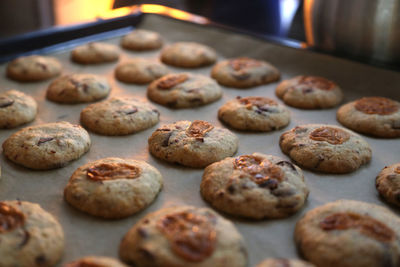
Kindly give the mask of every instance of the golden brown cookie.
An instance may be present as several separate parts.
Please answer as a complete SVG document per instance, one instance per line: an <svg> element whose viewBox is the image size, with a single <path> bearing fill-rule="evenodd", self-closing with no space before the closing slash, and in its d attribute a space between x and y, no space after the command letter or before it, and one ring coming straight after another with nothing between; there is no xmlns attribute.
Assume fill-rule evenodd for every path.
<svg viewBox="0 0 400 267"><path fill-rule="evenodd" d="M232 133L227 129L216 127L205 121L196 120L192 122L188 121L179 121L172 124L163 125L154 132L148 140L150 152L156 157L172 163L178 163L187 166L198 168L204 167L212 163L233 155L238 149L238 137Z"/></svg>
<svg viewBox="0 0 400 267"><path fill-rule="evenodd" d="M119 260L107 257L97 256L86 256L86 257L79 259L75 261L64 264L63 267L128 267L128 266L119 261Z"/></svg>
<svg viewBox="0 0 400 267"><path fill-rule="evenodd" d="M218 115L219 119L231 127L235 129L247 131L262 131L266 132L280 129L288 125L290 121L290 112L286 107L269 98L263 97L237 97L224 104L218 111Z"/></svg>
<svg viewBox="0 0 400 267"><path fill-rule="evenodd" d="M233 224L208 208L198 208L190 206L182 206L178 207L165 208L153 213L150 213L133 226L124 237L120 245L119 253L122 260L128 264L139 267L150 266L154 267L163 266L186 267L207 267L211 266L216 267L242 267L246 266L247 256L242 237Z"/></svg>
<svg viewBox="0 0 400 267"><path fill-rule="evenodd" d="M283 152L292 158L299 165L312 170L329 173L348 173L354 171L364 164L370 161L372 154L369 144L360 136L351 131L341 127L333 125L315 124L307 124L298 126L282 134L280 138L280 146Z"/></svg>
<svg viewBox="0 0 400 267"><path fill-rule="evenodd" d="M172 73L165 76L152 82L147 89L147 96L153 101L159 104L172 108L190 108L205 105L216 101L222 97L222 90L218 84L210 78L203 75L187 73Z"/></svg>
<svg viewBox="0 0 400 267"><path fill-rule="evenodd" d="M250 155L243 155L235 158L229 157L208 166L204 171L203 178L200 187L201 194L205 200L218 210L234 215L256 219L271 218L281 218L286 217L298 211L304 204L307 198L309 191L304 181L304 176L302 170L293 164L281 158L275 156L258 153L254 153Z"/></svg>
<svg viewBox="0 0 400 267"><path fill-rule="evenodd" d="M61 63L55 58L51 57L43 56L34 55L28 56L20 57L10 62L7 66L7 76L14 80L25 82L29 82L45 80L56 76L60 74L62 69Z"/></svg>
<svg viewBox="0 0 400 267"><path fill-rule="evenodd" d="M67 202L76 208L92 215L112 219L116 219L126 217L136 213L145 208L152 203L162 188L163 182L161 174L152 166L144 162L130 159L112 158L106 158L87 163L76 170L72 175L64 191L64 196Z"/></svg>
<svg viewBox="0 0 400 267"><path fill-rule="evenodd" d="M388 202L397 206L400 206L400 163L396 163L389 166L385 166L381 171L376 178L376 188L381 196Z"/></svg>
<svg viewBox="0 0 400 267"><path fill-rule="evenodd" d="M337 120L346 127L360 133L371 135L378 137L391 138L400 137L400 103L391 99L382 97L365 97L341 106L337 112Z"/></svg>
<svg viewBox="0 0 400 267"><path fill-rule="evenodd" d="M273 66L266 61L258 60L246 57L240 57L219 62L214 66L211 73L211 77L215 79L222 85L230 87L241 88L245 88L254 87L259 85L266 84L279 80L280 76L278 69Z"/></svg>
<svg viewBox="0 0 400 267"><path fill-rule="evenodd" d="M119 51L117 46L111 44L105 43L95 42L91 42L78 47L74 48L71 53L71 58L74 62L82 64L97 64L113 62L118 60L119 56Z"/></svg>
<svg viewBox="0 0 400 267"><path fill-rule="evenodd" d="M131 98L115 97L110 99L90 105L83 109L80 116L81 123L90 130L96 133L104 135L125 135L135 133L149 128L158 123L160 114L153 106L146 102L141 101Z"/></svg>
<svg viewBox="0 0 400 267"><path fill-rule="evenodd" d="M55 102L68 104L83 103L96 101L107 97L111 89L111 88L106 78L97 75L89 74L74 74L63 76L53 81L49 86L47 90L46 95L47 99Z"/></svg>
<svg viewBox="0 0 400 267"><path fill-rule="evenodd" d="M152 31L139 29L137 29L126 35L121 39L121 45L123 48L135 51L139 51L152 50L159 49L163 45L163 41L161 37L158 33Z"/></svg>
<svg viewBox="0 0 400 267"><path fill-rule="evenodd" d="M55 266L62 256L64 248L64 234L61 226L58 222L52 215L41 208L38 204L22 201L2 201L0 205L0 267L48 267Z"/></svg>
<svg viewBox="0 0 400 267"><path fill-rule="evenodd" d="M214 63L217 58L215 50L205 45L193 42L178 42L164 48L161 53L161 61L166 64L178 67L191 68L195 68L210 65Z"/></svg>
<svg viewBox="0 0 400 267"><path fill-rule="evenodd" d="M32 121L35 119L37 112L37 103L32 97L25 94L19 91L15 90L10 90L0 94L0 129L13 128Z"/></svg>
<svg viewBox="0 0 400 267"><path fill-rule="evenodd" d="M271 259L267 259L258 264L256 267L314 267L316 266L312 264L301 260L290 259L278 258L269 258Z"/></svg>
<svg viewBox="0 0 400 267"><path fill-rule="evenodd" d="M126 83L143 84L149 83L169 73L169 70L162 64L154 60L141 58L135 58L119 64L115 70L115 77L119 80Z"/></svg>
<svg viewBox="0 0 400 267"><path fill-rule="evenodd" d="M295 240L299 250L306 259L317 266L332 267L353 267L400 266L400 219L396 215L386 208L373 204L352 200L339 200L318 207L306 213L304 217L297 222L295 230Z"/></svg>
<svg viewBox="0 0 400 267"><path fill-rule="evenodd" d="M56 122L32 126L22 129L15 133L5 140L2 146L4 155L13 162L31 169L43 170L63 167L72 161L78 159L89 150L91 143L89 135L81 126L72 124L68 122Z"/></svg>
<svg viewBox="0 0 400 267"><path fill-rule="evenodd" d="M341 88L335 83L325 78L316 76L306 76L297 76L291 79L281 82L276 89L276 95L284 101L286 105L304 109L322 109L335 107L337 105L343 100L343 94Z"/></svg>

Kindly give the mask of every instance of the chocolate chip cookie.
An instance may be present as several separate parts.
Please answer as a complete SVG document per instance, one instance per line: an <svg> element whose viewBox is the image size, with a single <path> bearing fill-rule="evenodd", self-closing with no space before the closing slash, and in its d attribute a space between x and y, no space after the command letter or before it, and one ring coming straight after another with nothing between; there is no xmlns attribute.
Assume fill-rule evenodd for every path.
<svg viewBox="0 0 400 267"><path fill-rule="evenodd" d="M60 62L56 58L44 56L33 55L31 56L26 56L20 57L10 62L7 66L7 76L11 79L18 81L25 82L29 82L45 80L56 76L60 74L62 70L62 66Z"/></svg>
<svg viewBox="0 0 400 267"><path fill-rule="evenodd" d="M340 107L337 113L337 120L346 127L360 133L371 135L378 137L391 138L400 137L400 103L391 99L380 97L365 97L346 104Z"/></svg>
<svg viewBox="0 0 400 267"><path fill-rule="evenodd" d="M156 157L172 163L178 163L186 166L200 168L204 167L212 163L233 155L238 150L238 137L226 129L216 127L205 121L196 120L192 122L188 121L180 121L170 124L164 125L155 131L148 140L150 152Z"/></svg>
<svg viewBox="0 0 400 267"><path fill-rule="evenodd" d="M153 50L161 48L163 44L163 41L160 35L156 32L151 31L147 30L137 29L126 35L121 39L121 45L123 48L135 51L138 51Z"/></svg>
<svg viewBox="0 0 400 267"><path fill-rule="evenodd" d="M306 213L304 217L297 222L295 230L295 240L298 248L304 257L306 259L317 266L332 267L345 267L400 266L400 247L399 243L400 233L400 219L396 215L386 208L373 204L352 200L339 200L318 207Z"/></svg>
<svg viewBox="0 0 400 267"><path fill-rule="evenodd" d="M79 46L72 50L71 54L71 58L74 62L82 64L97 64L113 62L118 60L119 56L119 51L117 46L111 44L105 43L96 42L92 42L81 46Z"/></svg>
<svg viewBox="0 0 400 267"><path fill-rule="evenodd" d="M141 58L135 58L119 64L115 70L115 77L119 80L126 83L142 84L146 84L151 82L169 73L169 70L162 64L154 60Z"/></svg>
<svg viewBox="0 0 400 267"><path fill-rule="evenodd" d="M57 122L38 125L24 128L10 136L2 145L4 155L13 162L28 168L43 170L63 167L70 162L79 158L89 150L91 143L89 135L81 126L72 124L68 122Z"/></svg>
<svg viewBox="0 0 400 267"><path fill-rule="evenodd" d="M107 97L111 89L107 79L97 75L89 74L74 74L63 76L53 81L49 86L47 90L46 96L49 100L60 103L71 104L91 102L95 101L100 100Z"/></svg>
<svg viewBox="0 0 400 267"><path fill-rule="evenodd" d="M323 109L335 107L337 105L343 100L343 94L341 88L335 83L325 78L316 76L303 76L297 76L291 79L281 82L276 89L276 95L284 101L286 105L304 109Z"/></svg>
<svg viewBox="0 0 400 267"><path fill-rule="evenodd" d="M10 90L0 94L0 129L10 128L14 128L21 125L32 121L35 119L37 112L37 103L32 97L25 94L19 91L15 90Z"/></svg>
<svg viewBox="0 0 400 267"><path fill-rule="evenodd" d="M147 96L153 101L159 104L172 108L188 108L200 106L216 101L222 97L222 90L216 82L206 76L188 73L180 73L178 74L169 74L159 79L152 82L147 89Z"/></svg>
<svg viewBox="0 0 400 267"><path fill-rule="evenodd" d="M376 178L376 188L382 197L388 202L397 206L400 206L400 162L392 165L384 167L381 171Z"/></svg>
<svg viewBox="0 0 400 267"><path fill-rule="evenodd" d="M241 57L239 58L231 59L222 61L217 63L213 68L211 73L211 77L215 79L222 85L230 87L241 88L247 88L254 87L259 85L266 84L276 81L280 79L280 73L277 68L265 61L259 60L254 59L246 57Z"/></svg>
<svg viewBox="0 0 400 267"><path fill-rule="evenodd" d="M288 125L290 121L290 112L286 107L269 98L263 97L238 97L233 99L224 104L218 111L218 115L219 119L231 127L235 129L247 131L262 131L266 132L280 129Z"/></svg>
<svg viewBox="0 0 400 267"><path fill-rule="evenodd" d="M32 267L48 267L55 266L62 256L64 248L64 234L62 228L55 218L49 213L42 209L38 204L22 201L4 201L0 203L0 262L0 266L5 267L12 267L16 266L21 267L27 266Z"/></svg>
<svg viewBox="0 0 400 267"><path fill-rule="evenodd" d="M118 260L113 258L98 256L87 256L85 257L75 261L64 264L63 267L129 267Z"/></svg>
<svg viewBox="0 0 400 267"><path fill-rule="evenodd" d="M83 109L80 116L81 123L90 130L96 133L104 135L125 135L135 133L149 128L158 123L160 113L149 103L130 98L115 97L98 103L92 104Z"/></svg>
<svg viewBox="0 0 400 267"><path fill-rule="evenodd" d="M193 42L179 42L168 46L162 50L161 55L161 61L166 64L178 67L189 68L194 68L211 65L216 61L217 57L215 50L205 45Z"/></svg>
<svg viewBox="0 0 400 267"><path fill-rule="evenodd" d="M280 146L283 152L289 156L300 165L311 170L329 173L348 173L354 171L364 164L370 161L372 152L368 143L358 135L351 131L334 125L314 124L303 125L298 126L282 134L280 138Z"/></svg>
<svg viewBox="0 0 400 267"><path fill-rule="evenodd" d="M234 215L256 219L271 218L281 218L289 216L299 210L304 204L307 198L309 191L304 181L304 176L300 168L289 162L281 158L275 156L258 153L254 153L250 155L244 155L234 158L229 157L210 165L205 169L200 187L201 194L205 200L218 210Z"/></svg>
<svg viewBox="0 0 400 267"><path fill-rule="evenodd" d="M316 266L312 264L301 260L293 259L273 258L269 258L271 259L267 259L258 264L256 267L314 267Z"/></svg>
<svg viewBox="0 0 400 267"><path fill-rule="evenodd" d="M136 213L142 210L152 203L162 188L163 180L161 175L156 168L144 162L130 159L112 158L105 158L88 163L77 169L72 175L64 191L65 200L74 207L82 211L92 215L110 219L116 219L126 217Z"/></svg>
<svg viewBox="0 0 400 267"><path fill-rule="evenodd" d="M140 267L145 266L161 266L192 267L190 266L203 267L209 266L218 267L242 267L246 266L247 260L247 254L244 246L242 237L233 224L208 208L198 208L190 206L182 206L178 207L165 208L153 213L150 213L133 226L125 236L120 245L119 253L122 260L128 264Z"/></svg>

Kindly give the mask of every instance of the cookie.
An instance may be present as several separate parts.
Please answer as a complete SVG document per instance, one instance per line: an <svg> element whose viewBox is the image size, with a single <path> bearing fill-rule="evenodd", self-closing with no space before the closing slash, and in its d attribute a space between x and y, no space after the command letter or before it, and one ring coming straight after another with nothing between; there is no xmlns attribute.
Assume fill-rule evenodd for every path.
<svg viewBox="0 0 400 267"><path fill-rule="evenodd" d="M196 120L192 122L188 121L180 121L170 124L164 125L155 131L148 140L150 152L156 157L172 163L177 163L190 167L201 168L235 154L238 148L238 137L226 129L214 126L205 121Z"/></svg>
<svg viewBox="0 0 400 267"><path fill-rule="evenodd" d="M126 35L121 39L121 45L123 48L135 51L138 51L153 50L161 48L163 44L163 41L161 37L158 33L151 31L147 30L143 30L137 29Z"/></svg>
<svg viewBox="0 0 400 267"><path fill-rule="evenodd" d="M22 201L4 201L0 203L0 240L0 266L5 267L46 267L55 266L63 254L64 246L64 236L63 231L60 225L52 215L41 208L38 204Z"/></svg>
<svg viewBox="0 0 400 267"><path fill-rule="evenodd" d="M214 163L210 165L205 169L200 187L200 191L203 198L218 210L234 215L255 219L272 218L281 218L289 216L299 210L304 204L307 198L309 191L304 181L304 176L300 168L289 162L281 158L275 156L258 153L254 153L250 155L244 155L234 158L230 157Z"/></svg>
<svg viewBox="0 0 400 267"><path fill-rule="evenodd" d="M39 81L48 79L56 76L60 74L62 70L61 64L56 58L44 56L33 55L29 56L20 57L10 62L7 66L7 70L6 70L8 78L18 81L26 82Z"/></svg>
<svg viewBox="0 0 400 267"><path fill-rule="evenodd" d="M247 256L242 237L233 224L208 208L198 208L190 206L181 206L179 207L165 208L153 213L148 214L133 226L125 236L120 244L119 253L121 259L125 262L130 265L139 267L144 266L150 266L154 267L161 266L188 267L192 266L201 267L211 266L216 267L237 267L246 266Z"/></svg>
<svg viewBox="0 0 400 267"><path fill-rule="evenodd" d="M118 60L119 56L119 52L118 47L112 44L96 42L92 42L81 46L79 46L72 50L71 54L71 58L74 62L82 64L97 64L113 62Z"/></svg>
<svg viewBox="0 0 400 267"><path fill-rule="evenodd" d="M100 76L91 74L73 74L63 76L53 81L49 86L47 90L46 96L49 100L60 103L71 104L91 102L95 101L100 100L107 97L111 89L109 84L106 79Z"/></svg>
<svg viewBox="0 0 400 267"><path fill-rule="evenodd" d="M70 162L79 158L89 150L91 143L89 135L85 129L78 125L71 124L68 122L57 122L38 125L24 128L10 136L2 145L4 155L13 162L28 168L41 170L57 168L63 167Z"/></svg>
<svg viewBox="0 0 400 267"><path fill-rule="evenodd" d="M376 136L376 137L391 138L400 137L400 102L395 101L387 98L379 97L365 97L341 106L337 112L337 119L342 125L355 131L361 133Z"/></svg>
<svg viewBox="0 0 400 267"><path fill-rule="evenodd" d="M218 116L221 121L235 129L247 131L262 131L267 132L283 128L289 124L290 120L290 112L286 107L269 98L263 97L238 97L233 99L224 104L218 111Z"/></svg>
<svg viewBox="0 0 400 267"><path fill-rule="evenodd" d="M25 124L34 120L36 116L37 112L37 103L32 97L25 94L19 91L15 90L9 90L0 94L0 129L10 128L14 128L23 124Z"/></svg>
<svg viewBox="0 0 400 267"><path fill-rule="evenodd" d="M335 125L315 124L309 124L296 127L282 134L280 138L280 146L283 152L292 158L299 165L311 170L329 173L348 173L354 171L364 164L366 164L370 161L372 152L368 143L358 135L351 131Z"/></svg>
<svg viewBox="0 0 400 267"><path fill-rule="evenodd" d="M294 107L304 109L323 109L335 107L343 100L343 94L341 88L335 83L325 78L316 76L306 76L297 76L291 79L281 82L276 89L276 95L288 105Z"/></svg>
<svg viewBox="0 0 400 267"><path fill-rule="evenodd" d="M316 267L312 264L301 260L290 259L276 258L269 258L271 259L267 259L258 264L256 267Z"/></svg>
<svg viewBox="0 0 400 267"><path fill-rule="evenodd" d="M169 70L162 64L156 61L142 58L136 58L119 64L115 70L115 77L119 80L126 83L141 84L146 84L151 82L169 73Z"/></svg>
<svg viewBox="0 0 400 267"><path fill-rule="evenodd" d="M128 266L119 261L119 260L107 257L93 256L88 256L69 263L63 265L63 267L128 267Z"/></svg>
<svg viewBox="0 0 400 267"><path fill-rule="evenodd" d="M304 217L297 222L295 230L295 239L298 249L306 259L317 266L332 267L359 267L392 266L400 266L400 246L399 242L400 234L400 219L388 209L373 204L352 200L339 200L318 207L306 213Z"/></svg>
<svg viewBox="0 0 400 267"><path fill-rule="evenodd" d="M222 90L216 82L206 76L188 73L180 73L178 74L169 74L152 82L147 89L147 96L153 101L159 104L172 108L190 108L205 105L216 101L222 97Z"/></svg>
<svg viewBox="0 0 400 267"><path fill-rule="evenodd" d="M400 162L392 165L384 167L381 171L376 178L376 188L381 196L388 202L397 206L400 206Z"/></svg>
<svg viewBox="0 0 400 267"><path fill-rule="evenodd" d="M215 79L222 85L230 87L241 88L248 88L277 81L280 79L280 73L277 68L266 62L267 61L258 60L246 57L240 57L219 62L214 66L211 72L211 77Z"/></svg>
<svg viewBox="0 0 400 267"><path fill-rule="evenodd" d="M194 68L211 65L217 60L217 56L215 50L205 45L193 42L178 42L164 48L161 53L161 61L166 64L178 67L189 68Z"/></svg>
<svg viewBox="0 0 400 267"><path fill-rule="evenodd" d="M81 123L90 130L98 134L105 135L126 135L138 132L149 128L158 123L160 113L150 104L131 98L115 97L98 103L92 104L83 109L80 116Z"/></svg>
<svg viewBox="0 0 400 267"><path fill-rule="evenodd" d="M156 168L144 162L130 159L112 158L105 158L88 163L77 169L72 175L64 191L65 200L74 207L82 211L95 216L111 219L116 219L126 217L136 213L142 210L152 203L162 188L163 182L162 177Z"/></svg>

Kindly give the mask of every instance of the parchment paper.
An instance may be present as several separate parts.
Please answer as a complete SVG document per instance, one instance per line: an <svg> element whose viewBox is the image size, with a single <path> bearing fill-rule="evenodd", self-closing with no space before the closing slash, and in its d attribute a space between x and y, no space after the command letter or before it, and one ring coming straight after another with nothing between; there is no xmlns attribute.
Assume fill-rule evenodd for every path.
<svg viewBox="0 0 400 267"><path fill-rule="evenodd" d="M203 170L183 167L163 162L151 156L148 151L147 139L155 129L163 124L179 120L202 119L222 127L217 118L217 109L228 100L238 96L267 96L276 99L274 92L277 83L250 89L235 89L223 87L224 95L222 99L212 104L194 109L174 110L155 104L161 113L160 122L157 126L137 134L119 137L102 136L91 133L92 147L86 155L64 168L47 171L34 171L15 165L1 156L2 176L0 183L0 200L17 199L40 203L42 207L56 216L64 228L66 241L62 263L88 255L118 256L118 247L121 239L131 226L146 214L167 206L183 204L199 206L209 206L201 198L199 190ZM399 99L400 74L398 73L328 56L274 45L261 40L225 31L178 21L156 15L147 15L139 27L160 32L168 43L179 41L194 41L203 43L216 49L220 59L241 56L247 56L267 60L280 69L283 79L302 74L319 75L335 81L344 89L346 103L362 96L377 95ZM268 257L298 257L293 239L293 232L296 221L306 212L319 205L342 198L359 200L388 206L379 198L374 185L375 177L384 166L400 161L400 139L377 139L363 136L371 145L373 152L372 162L352 174L340 175L328 175L304 171L310 194L305 207L296 214L286 219L274 220L251 221L230 217L244 237L249 252L249 267ZM132 158L146 161L159 169L163 176L165 186L154 203L142 212L122 220L104 220L87 215L69 206L63 199L63 190L74 170L88 162L110 156ZM333 109L313 111L301 110L289 107L292 117L291 124L282 130L269 133L247 133L235 131L240 140L238 155L256 152L261 152L287 158L279 149L279 138L282 133L299 124L312 123L340 124L335 120L337 108ZM71 105L56 104L45 99L46 88L51 81L32 83L18 83L7 79L3 76L0 84L1 92L13 88L33 96L39 104L39 111L36 120L31 125L64 120L74 123L79 123L79 113L87 104ZM125 84L115 80L113 73L116 63L93 66L82 66L69 61L69 50L55 55L63 62L64 73L93 73L107 76L113 88L110 96L134 96L140 99L146 99L146 86L140 86ZM159 51L151 52L132 52L121 49L120 62L135 57L158 57ZM15 129L0 130L0 140L1 144L9 135L26 126ZM206 67L189 71L209 75L211 67ZM105 41L119 45L119 38ZM0 66L0 74L5 75L5 64ZM186 70L170 67L175 72Z"/></svg>

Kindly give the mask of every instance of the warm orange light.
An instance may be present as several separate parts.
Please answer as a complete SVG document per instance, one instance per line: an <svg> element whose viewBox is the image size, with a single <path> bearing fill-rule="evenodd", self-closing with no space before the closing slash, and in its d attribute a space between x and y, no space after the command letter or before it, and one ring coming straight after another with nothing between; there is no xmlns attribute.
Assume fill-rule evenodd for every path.
<svg viewBox="0 0 400 267"><path fill-rule="evenodd" d="M178 19L183 20L187 20L195 22L201 24L205 24L209 23L209 20L205 18L200 16L194 15L190 13L176 9L163 6L159 5L148 4L144 4L140 6L140 8L141 12L145 13L149 13L158 14L169 16Z"/></svg>
<svg viewBox="0 0 400 267"><path fill-rule="evenodd" d="M304 5L304 19L305 31L307 43L308 45L313 46L315 43L313 35L312 20L312 13L314 4L314 0L305 0Z"/></svg>

